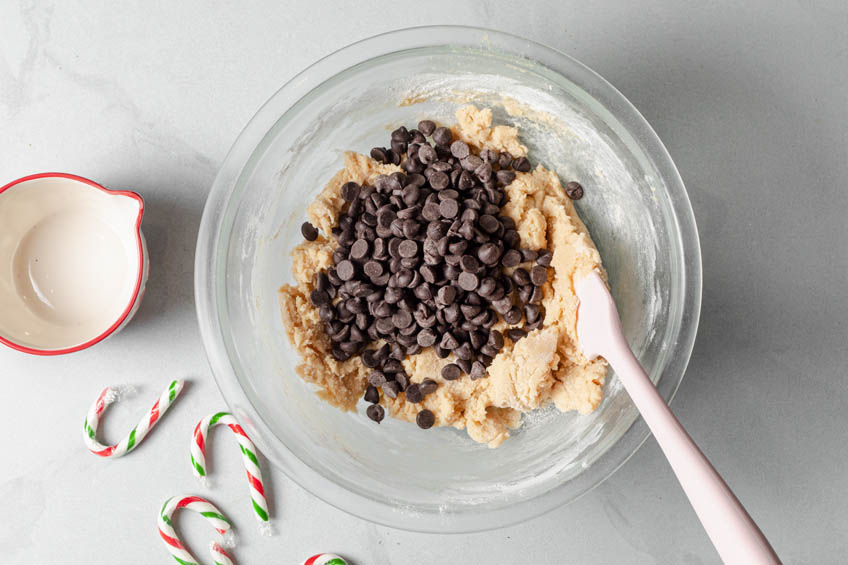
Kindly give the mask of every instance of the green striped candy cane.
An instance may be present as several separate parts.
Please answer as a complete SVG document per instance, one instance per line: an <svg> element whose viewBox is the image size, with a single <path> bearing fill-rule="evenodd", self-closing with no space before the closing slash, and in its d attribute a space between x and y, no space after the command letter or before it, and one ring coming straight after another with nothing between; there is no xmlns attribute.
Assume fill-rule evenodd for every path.
<svg viewBox="0 0 848 565"><path fill-rule="evenodd" d="M117 444L108 446L102 444L95 438L101 417L107 406L119 398L121 390L117 388L107 387L103 390L89 410L84 422L84 441L89 450L96 455L103 457L121 457L130 452L138 446L177 398L184 387L184 380L173 380L150 410L132 430Z"/></svg>
<svg viewBox="0 0 848 565"><path fill-rule="evenodd" d="M305 561L303 565L348 565L346 561L338 555L332 554L319 554L311 557Z"/></svg>
<svg viewBox="0 0 848 565"><path fill-rule="evenodd" d="M167 499L160 511L157 522L160 536L170 553L180 565L199 565L197 560L179 539L172 523L173 516L177 509L185 509L197 512L209 521L222 537L221 544L216 542L212 543L210 549L213 560L216 565L234 565L232 558L221 546L232 547L236 544L229 519L222 514L220 510L208 501L200 497L188 495L180 495Z"/></svg>
<svg viewBox="0 0 848 565"><path fill-rule="evenodd" d="M270 535L271 531L269 520L269 513L257 455L256 447L233 416L226 412L220 412L203 418L195 428L191 445L191 461L194 474L205 481L207 474L205 455L206 446L209 429L217 425L225 425L231 429L238 440L250 487L250 492L255 516L259 520L261 532L266 535Z"/></svg>

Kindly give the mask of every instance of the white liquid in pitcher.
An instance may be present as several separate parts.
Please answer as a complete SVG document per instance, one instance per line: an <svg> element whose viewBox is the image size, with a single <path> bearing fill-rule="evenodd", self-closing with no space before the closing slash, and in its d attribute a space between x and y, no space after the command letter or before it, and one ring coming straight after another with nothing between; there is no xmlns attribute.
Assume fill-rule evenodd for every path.
<svg viewBox="0 0 848 565"><path fill-rule="evenodd" d="M96 212L82 209L57 213L42 220L26 234L17 248L13 261L14 280L17 291L30 310L41 318L62 325L80 325L102 317L105 311L110 312L128 301L128 287L133 281L128 280L127 274L136 271L129 263L127 252L121 240L111 227L99 220Z"/></svg>

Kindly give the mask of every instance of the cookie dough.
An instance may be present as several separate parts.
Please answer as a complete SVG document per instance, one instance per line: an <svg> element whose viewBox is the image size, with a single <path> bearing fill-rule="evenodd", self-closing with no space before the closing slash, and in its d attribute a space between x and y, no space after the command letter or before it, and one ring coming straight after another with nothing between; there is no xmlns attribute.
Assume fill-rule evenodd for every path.
<svg viewBox="0 0 848 565"><path fill-rule="evenodd" d="M488 369L488 378L472 380L466 376L451 382L441 378L441 368L453 358L439 359L430 347L402 362L413 383L429 378L439 381L439 388L418 404L409 403L402 394L397 399L383 398L383 404L393 417L413 422L422 407L433 411L436 425L465 429L473 440L496 447L509 437L509 430L519 427L522 414L551 402L561 411L592 412L602 400L606 363L601 360L587 361L576 344L577 299L572 284L572 275L595 269L602 271L600 255L555 174L540 165L533 171L517 174L515 180L506 187L507 201L501 213L514 219L524 248L552 250L552 275L545 284L542 303L546 312L543 326L514 343L509 340ZM381 164L361 154L345 153L345 167L335 175L307 210L308 219L323 232L315 241L301 243L292 251L294 284L280 288L281 315L290 341L303 360L296 370L304 380L317 385L319 396L340 408L353 411L367 386L368 370L357 355L341 363L331 357L331 342L324 332L317 310L309 300L314 274L331 267L335 241L327 238L345 203L340 194L344 182L369 183L378 175L402 170L398 166ZM465 105L456 112L457 124L452 128L456 137L476 147L509 151L514 156L526 155L526 148L519 143L517 128L501 125L492 127L492 111ZM508 328L503 320L495 328Z"/></svg>

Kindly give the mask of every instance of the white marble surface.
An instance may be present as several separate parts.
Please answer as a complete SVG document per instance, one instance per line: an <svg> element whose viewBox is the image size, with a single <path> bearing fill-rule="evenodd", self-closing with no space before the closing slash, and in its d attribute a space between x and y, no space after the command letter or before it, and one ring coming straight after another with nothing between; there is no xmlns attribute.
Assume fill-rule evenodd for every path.
<svg viewBox="0 0 848 565"><path fill-rule="evenodd" d="M0 361L5 432L0 437L0 559L4 563L166 563L169 559L156 534L154 516L165 496L199 491L188 469L188 434L197 414L223 405L207 367L194 316L192 269L195 235L207 190L230 143L261 103L292 75L316 59L356 39L398 27L451 22L505 29L554 45L596 69L631 99L658 131L678 165L691 196L703 243L705 284L701 330L688 374L673 405L677 414L729 482L787 563L839 563L848 558L848 493L846 475L848 288L848 190L848 11L844 2L679 3L675 2L549 2L518 3L435 1L419 6L409 2L274 2L104 2L0 1L0 182L48 169L75 172L111 186L141 191L148 205L144 226L153 264L148 294L137 318L122 334L88 351L64 358L34 358L3 349ZM652 439L604 485L575 503L516 527L467 536L419 535L376 526L340 512L301 490L279 473L268 472L278 533L272 539L257 536L235 447L222 438L210 457L219 485L213 498L227 509L243 534L235 555L240 563L296 563L316 551L337 551L359 565L399 563L715 563L717 558ZM120 461L97 461L80 442L81 418L103 384L128 382L143 386L136 398L111 408L103 431L114 439L136 420L169 377L189 376L187 395L136 453ZM186 515L180 524L203 561L212 532L197 516Z"/></svg>

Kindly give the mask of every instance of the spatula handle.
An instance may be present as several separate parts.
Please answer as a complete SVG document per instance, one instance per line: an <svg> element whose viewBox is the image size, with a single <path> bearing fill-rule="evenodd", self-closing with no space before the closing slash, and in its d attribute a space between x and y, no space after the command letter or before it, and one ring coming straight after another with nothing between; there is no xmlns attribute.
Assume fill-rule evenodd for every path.
<svg viewBox="0 0 848 565"><path fill-rule="evenodd" d="M728 564L779 564L780 560L762 533L738 500L693 441L674 415L644 371L627 344L616 316L617 330L605 348L604 355L619 377L659 444L699 518L723 561Z"/></svg>

